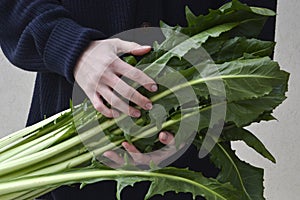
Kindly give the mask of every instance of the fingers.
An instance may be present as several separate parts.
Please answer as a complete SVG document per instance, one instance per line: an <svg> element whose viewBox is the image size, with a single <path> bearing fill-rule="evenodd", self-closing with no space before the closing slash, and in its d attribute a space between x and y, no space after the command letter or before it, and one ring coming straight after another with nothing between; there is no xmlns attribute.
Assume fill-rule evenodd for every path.
<svg viewBox="0 0 300 200"><path fill-rule="evenodd" d="M164 131L159 134L159 138L160 142L166 145L174 145L175 143L174 137L173 134L172 134L168 132Z"/></svg>
<svg viewBox="0 0 300 200"><path fill-rule="evenodd" d="M109 104L123 113L124 113L130 116L135 117L137 118L141 116L141 112L137 109L128 105L128 103L126 103L117 96L111 89L106 86L100 86L97 91L101 94L102 94L102 96Z"/></svg>
<svg viewBox="0 0 300 200"><path fill-rule="evenodd" d="M152 103L149 99L142 95L136 90L130 86L117 76L113 74L110 81L107 81L107 84L114 90L119 94L130 101L135 103L137 105L146 110L148 110L152 109Z"/></svg>
<svg viewBox="0 0 300 200"><path fill-rule="evenodd" d="M141 153L137 150L135 146L132 145L127 142L123 142L122 145L127 151L131 157L133 159L134 163L138 164L142 164L147 163L147 165L150 161L150 159L146 159L146 156ZM125 163L125 162L124 158L117 154L116 152L112 151L108 151L103 154L103 155L118 165L111 165L110 163L110 166L120 167L124 165Z"/></svg>
<svg viewBox="0 0 300 200"><path fill-rule="evenodd" d="M103 102L100 97L100 95L114 108L130 116L137 118L141 116L141 112L137 109L131 106L130 107L128 102L124 102L121 98L114 93L111 88L114 88L115 91L125 98L146 110L152 109L152 102L147 98L142 95L137 91L128 85L118 77L113 74L111 79L117 79L116 83L111 81L107 82L108 86L104 85L99 86L95 92L96 93L93 98L90 98L96 110L103 114L105 116L110 118L113 117L118 117L119 113L113 109L109 109Z"/></svg>
<svg viewBox="0 0 300 200"><path fill-rule="evenodd" d="M134 49L130 51L131 54L139 56L143 55L151 51L151 46L141 46L139 47Z"/></svg>
<svg viewBox="0 0 300 200"><path fill-rule="evenodd" d="M115 85L114 90L127 99L132 102L139 106L145 110L151 110L153 106L152 107L152 102L147 98L140 94L139 92L128 85L123 81L120 78L120 80L116 86Z"/></svg>
<svg viewBox="0 0 300 200"><path fill-rule="evenodd" d="M117 53L130 53L134 55L143 55L151 51L151 46L142 46L134 42L125 41L120 39L114 38L116 39L111 39L113 43L115 43Z"/></svg>
<svg viewBox="0 0 300 200"><path fill-rule="evenodd" d="M108 151L104 153L103 152L103 156L104 156L106 157L120 166L124 165L124 159L119 155L115 152L113 151Z"/></svg>
<svg viewBox="0 0 300 200"><path fill-rule="evenodd" d="M75 67L74 74L76 81L90 99L97 111L98 111L107 117L111 117L118 116L118 112L106 106L102 100L104 99L113 107L124 113L133 117L140 117L141 114L139 110L130 106L120 99L119 96L123 97L134 103L145 110L149 110L152 108L152 104L150 100L141 94L122 80L119 76L124 76L141 85L151 92L157 91L157 86L154 81L140 70L124 62L118 57L117 53L131 53L135 55L143 55L151 50L151 46L142 46L136 43L125 41L118 39L108 39L94 42L83 53ZM115 94L111 91L115 91L119 94Z"/></svg>
<svg viewBox="0 0 300 200"><path fill-rule="evenodd" d="M125 149L130 155L133 159L135 163L142 164L149 164L151 160L152 161L157 164L161 162L163 160L170 156L176 152L176 148L171 148L175 143L174 137L171 133L164 131L159 134L159 141L166 145L170 145L168 151L164 151L164 153L162 154L155 154L155 153L150 156L151 154L144 154L139 151L134 145L130 144L127 142L123 142L122 145Z"/></svg>
<svg viewBox="0 0 300 200"><path fill-rule="evenodd" d="M177 150L174 146L175 142L174 141L174 137L171 133L164 131L159 134L159 139L163 144L170 145L167 150L162 151L154 152L150 154L144 154L139 151L135 146L127 142L123 142L122 145L127 152L131 157L134 164L139 164L146 165L150 164L151 161L156 164L158 164L162 161L173 155ZM103 155L111 160L120 166L124 165L125 162L123 158L119 155L113 151L108 151L103 154Z"/></svg>
<svg viewBox="0 0 300 200"><path fill-rule="evenodd" d="M133 145L128 143L129 142L123 142L122 145L132 158L136 164L149 164L151 160L150 156L143 154Z"/></svg>
<svg viewBox="0 0 300 200"><path fill-rule="evenodd" d="M138 83L144 87L151 92L154 92L158 90L157 85L153 79L152 79L143 72L140 70L132 66L125 62L120 59L116 59L112 64L115 71L117 73L120 75L122 75Z"/></svg>
<svg viewBox="0 0 300 200"><path fill-rule="evenodd" d="M96 93L92 96L94 97L89 97L89 98L91 101L94 107L97 111L101 113L105 116L109 118L115 118L119 117L119 113L116 111L112 109L109 109L103 102L100 96Z"/></svg>
<svg viewBox="0 0 300 200"><path fill-rule="evenodd" d="M115 91L126 99L134 103L139 106L145 110L149 110L152 109L152 103L149 99L142 95L136 90L130 86L117 76L117 74L123 75L142 85L147 89L152 92L157 90L157 86L155 82L141 71L135 68L119 59L116 59L113 63L113 71L104 75L101 79L102 84L109 86L111 89L101 87L101 86L97 89L99 93L108 103L122 112L133 117L140 117L140 111L132 107L131 107L114 94L111 90Z"/></svg>

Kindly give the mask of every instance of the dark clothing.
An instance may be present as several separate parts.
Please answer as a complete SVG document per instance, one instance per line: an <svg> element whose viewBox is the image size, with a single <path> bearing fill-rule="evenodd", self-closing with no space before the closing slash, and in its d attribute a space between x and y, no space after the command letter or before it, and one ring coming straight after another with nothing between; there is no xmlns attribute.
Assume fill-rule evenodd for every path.
<svg viewBox="0 0 300 200"><path fill-rule="evenodd" d="M169 0L109 0L105 1L97 0L0 0L0 42L3 52L12 63L18 67L27 70L37 72L35 87L27 125L33 124L47 116L48 117L69 107L69 101L71 97L74 79L73 74L73 69L79 56L92 40L104 39L122 31L139 27L145 22L153 26L158 26L160 19L171 25L185 25L184 8L187 4L195 14L206 13L209 8L217 8L228 1L222 0L183 0L179 1ZM60 188L54 193L55 199L88 199L102 199L107 200L114 199L112 183L104 182L87 187L79 193L77 189L65 187ZM199 170L199 166L203 166L204 173L216 174L207 160L200 161L197 157L197 153L190 149L176 164L180 166L188 166ZM243 0L247 4L266 7L276 10L276 0ZM274 19L270 19L262 34L262 39L274 40ZM140 183L134 191L137 196L125 199L142 199L139 195L143 194L145 187ZM186 199L185 196L178 199Z"/></svg>

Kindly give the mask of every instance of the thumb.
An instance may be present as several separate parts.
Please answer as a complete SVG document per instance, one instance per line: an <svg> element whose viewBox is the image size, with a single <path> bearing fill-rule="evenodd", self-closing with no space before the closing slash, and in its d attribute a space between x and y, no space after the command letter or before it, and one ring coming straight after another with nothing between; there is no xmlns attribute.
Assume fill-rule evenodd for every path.
<svg viewBox="0 0 300 200"><path fill-rule="evenodd" d="M134 55L139 56L143 55L151 51L151 46L139 46L139 47L134 49L129 52Z"/></svg>
<svg viewBox="0 0 300 200"><path fill-rule="evenodd" d="M151 51L151 46L145 45L141 45L134 42L125 41L120 39L116 39L115 42L117 43L115 43L117 50L118 53L130 53L138 56L143 55Z"/></svg>

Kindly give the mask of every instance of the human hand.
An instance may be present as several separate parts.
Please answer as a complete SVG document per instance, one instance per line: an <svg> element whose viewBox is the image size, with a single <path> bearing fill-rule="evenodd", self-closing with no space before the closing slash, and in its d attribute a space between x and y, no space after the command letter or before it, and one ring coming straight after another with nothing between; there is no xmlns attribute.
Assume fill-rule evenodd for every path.
<svg viewBox="0 0 300 200"><path fill-rule="evenodd" d="M113 91L117 92L118 94L146 110L150 110L152 107L151 101L146 97L141 94L122 80L119 76L124 76L138 83L151 92L155 92L157 89L156 83L149 77L140 70L128 64L120 59L117 54L120 53L130 53L134 55L143 55L147 53L151 50L151 46L142 46L136 43L125 41L118 39L109 39L105 40L93 41L83 53L76 64L74 71L74 76L76 81L86 94L91 101L96 110L103 114L105 116L110 118L119 116L119 112L114 109L116 109L132 117L140 117L141 113L139 110L129 105L119 98ZM109 109L103 102L103 99L113 107Z"/></svg>
<svg viewBox="0 0 300 200"><path fill-rule="evenodd" d="M164 131L159 133L159 141L164 144L168 146L166 151L161 152L161 151L158 153L154 152L150 154L144 154L139 151L134 145L130 144L127 142L123 142L122 145L131 157L131 163L134 165L149 165L151 161L152 162L157 165L163 161L171 156L179 150L175 146L175 142L174 137L171 133ZM114 151L107 151L102 155L105 157L114 162L110 164L110 166L115 167L122 167L125 163L124 158Z"/></svg>

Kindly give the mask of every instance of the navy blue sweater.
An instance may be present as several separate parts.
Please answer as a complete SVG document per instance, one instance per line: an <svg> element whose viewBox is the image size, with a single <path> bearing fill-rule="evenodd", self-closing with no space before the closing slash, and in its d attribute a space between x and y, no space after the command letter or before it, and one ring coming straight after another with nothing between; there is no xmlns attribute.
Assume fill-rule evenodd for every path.
<svg viewBox="0 0 300 200"><path fill-rule="evenodd" d="M49 116L62 110L68 108L74 82L73 71L77 59L91 41L106 38L125 30L141 26L144 21L148 22L153 26L157 26L160 19L171 25L179 24L185 26L184 11L184 6L188 5L196 14L205 13L210 8L216 8L227 1L225 0L122 0L6 0L0 0L0 44L5 55L14 65L25 70L37 72L35 87L27 125L33 124L47 116ZM54 193L55 199L92 199L100 196L105 200L114 199L112 186L108 182L88 187L79 193L76 189L64 188L59 189ZM178 161L179 165L202 170L212 174L216 173L206 160L198 162L196 150L192 150L187 153L190 157L184 157ZM276 6L276 0L244 0L247 4L268 7L275 10ZM272 41L274 35L274 19L270 19L261 37ZM128 199L142 199L138 195L143 193L145 189L137 189L134 198L128 196ZM185 199L185 196L178 199Z"/></svg>

